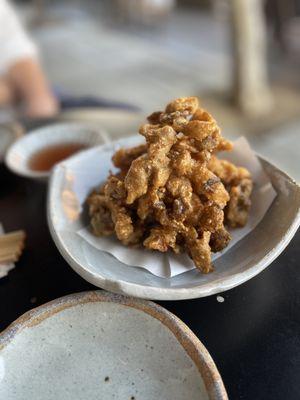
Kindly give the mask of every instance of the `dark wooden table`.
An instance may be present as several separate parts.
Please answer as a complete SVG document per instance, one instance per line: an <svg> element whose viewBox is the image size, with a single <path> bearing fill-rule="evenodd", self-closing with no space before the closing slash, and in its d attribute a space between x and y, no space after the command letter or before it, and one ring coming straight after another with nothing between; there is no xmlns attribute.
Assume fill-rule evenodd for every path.
<svg viewBox="0 0 300 400"><path fill-rule="evenodd" d="M300 236L299 231L285 252L266 270L245 284L222 294L225 299L224 303L219 303L214 296L195 300L183 301L158 302L163 306L181 318L194 332L205 345L215 361L223 378L230 399L253 400L265 400L300 399L300 275L299 271L300 245ZM25 228L28 236L25 252L14 270L6 277L0 280L0 331L26 311L60 296L96 288L86 282L71 269L58 252L49 234L46 219L46 185L17 177L6 170L4 166L0 166L0 219L6 231Z"/></svg>

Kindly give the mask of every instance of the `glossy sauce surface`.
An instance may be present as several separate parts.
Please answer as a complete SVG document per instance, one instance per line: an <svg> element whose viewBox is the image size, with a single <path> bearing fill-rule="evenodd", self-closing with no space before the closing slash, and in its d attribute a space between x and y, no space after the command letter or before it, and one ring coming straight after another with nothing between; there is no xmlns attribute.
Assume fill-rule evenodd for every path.
<svg viewBox="0 0 300 400"><path fill-rule="evenodd" d="M87 148L87 146L83 144L75 143L64 143L60 144L48 146L40 150L33 154L29 161L29 166L31 170L38 171L47 171L51 169L55 164L69 157L77 152Z"/></svg>

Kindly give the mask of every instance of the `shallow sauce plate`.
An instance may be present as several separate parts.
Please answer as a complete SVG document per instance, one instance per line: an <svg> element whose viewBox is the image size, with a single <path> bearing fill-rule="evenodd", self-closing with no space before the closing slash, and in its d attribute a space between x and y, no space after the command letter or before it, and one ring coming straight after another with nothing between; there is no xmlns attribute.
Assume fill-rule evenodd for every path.
<svg viewBox="0 0 300 400"><path fill-rule="evenodd" d="M48 125L35 129L18 140L10 147L5 156L5 162L8 168L13 172L17 174L28 178L46 181L50 175L51 170L39 170L32 168L31 161L33 157L49 148L60 146L77 145L89 148L107 142L107 134L104 130L92 125L66 122L67 123L57 123Z"/></svg>
<svg viewBox="0 0 300 400"><path fill-rule="evenodd" d="M291 178L266 161L260 158L263 168L268 175L277 193L277 197L258 226L248 235L215 261L215 270L208 274L202 274L195 269L171 278L160 278L141 268L127 266L109 254L95 249L75 232L87 223L82 217L83 213L78 208L78 201L70 196L71 191L76 192L76 188L83 183L84 177L83 171L90 167L89 163L92 155L99 151L99 165L95 165L93 169L95 176L95 185L105 180L108 170L100 167L107 164L116 148L122 146L129 147L141 140L136 137L132 137L108 144L81 153L60 164L54 169L50 182L48 201L48 223L53 238L61 253L74 270L87 280L95 285L111 291L143 298L166 300L175 300L201 297L225 291L246 281L256 275L270 264L285 248L298 228L300 220L300 188ZM81 171L82 176L74 186L77 176L69 176L67 167L71 165L73 170ZM74 187L69 192L64 190L68 185L68 179Z"/></svg>
<svg viewBox="0 0 300 400"><path fill-rule="evenodd" d="M203 345L182 321L161 307L153 303L98 291L81 293L64 297L32 310L21 317L0 335L0 398L8 400L74 400L118 399L133 400L182 400L186 399L193 400L226 400L227 396L221 378L213 361Z"/></svg>

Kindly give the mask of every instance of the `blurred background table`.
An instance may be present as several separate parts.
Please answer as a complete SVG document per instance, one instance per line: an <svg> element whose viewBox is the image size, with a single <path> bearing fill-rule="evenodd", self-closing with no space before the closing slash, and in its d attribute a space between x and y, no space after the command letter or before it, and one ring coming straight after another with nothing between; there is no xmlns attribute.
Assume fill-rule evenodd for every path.
<svg viewBox="0 0 300 400"><path fill-rule="evenodd" d="M241 286L221 294L225 302L218 302L216 296L186 301L158 302L164 307L172 312L184 321L206 346L220 371L230 399L298 400L300 396L300 312L300 277L299 272L300 234L299 231L287 249L276 261L258 276ZM73 271L58 252L50 236L46 219L46 204L47 188L45 184L20 178L12 174L2 165L0 169L0 219L6 231L25 229L28 236L25 250L21 259L7 277L0 280L0 331L5 328L18 317L28 310L58 297L77 292L96 289Z"/></svg>
<svg viewBox="0 0 300 400"><path fill-rule="evenodd" d="M16 8L32 37L39 47L42 61L49 80L53 87L74 96L99 96L111 101L119 101L136 105L147 115L177 97L197 95L220 124L226 137L233 139L242 135L246 136L255 150L269 159L296 179L300 180L300 170L297 164L300 148L299 134L300 124L300 43L299 39L300 25L300 0L238 0L234 1L222 0L75 0L16 0ZM248 113L237 98L238 60L247 66L242 72L250 77L245 86L255 89L258 81L264 78L271 94L273 107L268 111L259 108L256 113ZM246 12L249 19L236 30L244 28L246 33L234 35L235 29L231 16L233 5L243 10L243 22L245 17L245 7L249 6L252 12ZM260 42L249 47L254 48L254 54L247 54L246 45L237 43L236 37ZM251 105L261 104L262 96L253 95L253 90L246 96ZM258 71L250 62L257 62L262 70ZM241 47L239 58L233 48L237 46ZM265 43L265 54L261 55ZM250 33L247 27L250 22Z"/></svg>

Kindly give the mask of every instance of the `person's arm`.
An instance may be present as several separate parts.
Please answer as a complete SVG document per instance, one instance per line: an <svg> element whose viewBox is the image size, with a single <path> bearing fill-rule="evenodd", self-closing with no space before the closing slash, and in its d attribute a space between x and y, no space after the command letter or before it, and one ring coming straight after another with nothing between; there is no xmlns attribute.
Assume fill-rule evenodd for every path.
<svg viewBox="0 0 300 400"><path fill-rule="evenodd" d="M45 76L40 64L36 47L24 30L13 8L7 0L0 0L0 76L0 104L12 100L18 100L24 107L24 111L28 116L35 117L47 117L55 114L59 108L56 100L50 90Z"/></svg>
<svg viewBox="0 0 300 400"><path fill-rule="evenodd" d="M16 96L24 105L24 112L27 116L34 117L48 117L56 114L58 110L58 105L56 100L50 91L46 78L40 65L35 59L31 58L21 59L12 65L9 69L7 75L7 79Z"/></svg>

